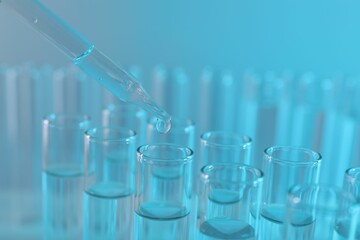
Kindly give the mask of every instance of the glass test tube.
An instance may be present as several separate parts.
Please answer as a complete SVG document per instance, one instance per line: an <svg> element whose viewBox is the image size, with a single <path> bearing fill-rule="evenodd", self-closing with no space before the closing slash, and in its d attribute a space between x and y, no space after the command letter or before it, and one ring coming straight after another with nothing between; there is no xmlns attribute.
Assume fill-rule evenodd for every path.
<svg viewBox="0 0 360 240"><path fill-rule="evenodd" d="M343 185L343 189L347 192L351 193L355 198L358 203L360 203L360 167L354 167L346 170L345 173Z"/></svg>
<svg viewBox="0 0 360 240"><path fill-rule="evenodd" d="M297 184L305 184L318 183L321 159L322 159L320 154L312 150L306 148L285 146L273 146L264 150L264 187L262 205L260 220L260 239L281 239L282 230L286 206L286 198L289 188Z"/></svg>
<svg viewBox="0 0 360 240"><path fill-rule="evenodd" d="M211 116L212 102L215 98L213 96L214 93L213 88L214 82L213 71L211 68L207 67L202 72L200 78L198 82L198 86L196 86L196 91L200 91L201 88L201 94L197 94L195 95L198 99L197 101L198 103L195 108L196 109L201 109L201 111L197 111L195 115L198 122L197 121L198 127L198 131L201 133L208 131L211 129L213 129L211 125L211 121L212 117Z"/></svg>
<svg viewBox="0 0 360 240"><path fill-rule="evenodd" d="M172 118L172 127L170 131L166 134L159 134L156 128L156 118L151 118L153 119L149 119L147 127L147 142L152 144L157 143L168 143L177 144L182 146L186 146L194 151L195 147L195 131L196 130L195 123L190 120L183 119L179 118ZM190 226L189 232L191 237L195 232L196 213L197 203L195 183L192 188L193 190L192 204L191 209L194 211L191 211L188 218L190 218L189 222ZM192 167L193 176L196 180L195 172L197 174L195 167ZM197 164L197 158L193 159L192 166L196 166Z"/></svg>
<svg viewBox="0 0 360 240"><path fill-rule="evenodd" d="M191 149L182 146L171 144L158 144L156 145L143 145L137 149L137 170L138 168L137 189L135 199L135 217L134 232L136 240L150 240L154 239L161 240L169 240L167 239L178 240L189 239L189 216L191 203L192 185L192 172L191 165L193 157L193 153Z"/></svg>
<svg viewBox="0 0 360 240"><path fill-rule="evenodd" d="M84 215L84 240L110 239L121 239L125 240L132 239L133 213L133 195L135 187L136 167L136 132L123 128L112 128L104 127L88 129L85 134L85 169L84 208L83 217Z"/></svg>
<svg viewBox="0 0 360 240"><path fill-rule="evenodd" d="M102 125L107 126L118 127L131 129L135 131L137 140L136 147L141 146L139 145L145 144L146 134L146 112L134 105L130 104L120 103L115 104L109 104L106 108L102 110Z"/></svg>
<svg viewBox="0 0 360 240"><path fill-rule="evenodd" d="M262 190L263 174L259 169L247 165L228 163L214 163L203 167L201 171L201 184L199 196L199 209L198 216L199 220L198 225L199 230L197 239L207 240L224 239L257 239L258 231L258 225Z"/></svg>
<svg viewBox="0 0 360 240"><path fill-rule="evenodd" d="M215 87L214 94L216 94L216 100L213 104L212 109L214 109L212 113L213 114L212 119L214 120L214 124L213 129L225 131L235 131L235 120L234 113L236 109L237 98L238 91L238 87L232 73L229 71L224 71L219 77L215 83Z"/></svg>
<svg viewBox="0 0 360 240"><path fill-rule="evenodd" d="M43 169L42 180L43 202L44 228L44 238L53 240L58 239L81 239L82 227L82 197L83 183L84 139L83 135L89 124L89 117L80 115L71 115L51 114L43 119L43 131L42 135L43 147Z"/></svg>
<svg viewBox="0 0 360 240"><path fill-rule="evenodd" d="M195 147L195 123L190 120L178 118L172 118L172 127L167 134L160 134L156 129L157 118L152 118L148 120L147 129L147 143L171 143L180 145L188 147L193 150Z"/></svg>
<svg viewBox="0 0 360 240"><path fill-rule="evenodd" d="M169 110L173 116L180 118L186 118L191 116L190 108L191 92L192 88L191 87L191 83L190 79L187 75L184 70L180 68L177 68L172 71L172 75L169 83L170 95L167 99L170 103Z"/></svg>
<svg viewBox="0 0 360 240"><path fill-rule="evenodd" d="M241 136L235 133L222 131L212 131L204 133L200 136L200 147L201 161L198 167L198 172L204 165L222 162L235 163L240 163L244 164L253 165L252 160L252 139L247 136Z"/></svg>
<svg viewBox="0 0 360 240"><path fill-rule="evenodd" d="M289 190L288 199L288 204L284 232L281 239L304 240L302 239L313 240L319 240L326 239L330 240L349 239L360 239L360 228L357 227L360 225L360 205L356 205L355 199L350 194L345 192L340 189L333 187L327 187L314 184L307 185L296 185Z"/></svg>

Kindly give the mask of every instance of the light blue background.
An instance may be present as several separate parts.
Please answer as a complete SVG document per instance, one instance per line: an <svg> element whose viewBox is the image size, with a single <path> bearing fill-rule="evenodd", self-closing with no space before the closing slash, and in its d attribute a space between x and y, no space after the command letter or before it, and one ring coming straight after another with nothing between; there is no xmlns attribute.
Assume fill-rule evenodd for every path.
<svg viewBox="0 0 360 240"><path fill-rule="evenodd" d="M349 74L357 73L360 65L360 1L268 1L246 0L168 1L78 0L43 0L42 2L74 27L112 58L123 64L137 64L151 67L158 63L163 63L170 66L183 66L187 69L198 69L207 64L219 69L227 68L239 70L251 67L260 70L283 70L290 69L300 72L311 70L319 74L345 73ZM68 62L66 58L40 35L36 33L6 9L0 5L0 63L8 63L12 64L31 60L41 64L46 63L62 65Z"/></svg>

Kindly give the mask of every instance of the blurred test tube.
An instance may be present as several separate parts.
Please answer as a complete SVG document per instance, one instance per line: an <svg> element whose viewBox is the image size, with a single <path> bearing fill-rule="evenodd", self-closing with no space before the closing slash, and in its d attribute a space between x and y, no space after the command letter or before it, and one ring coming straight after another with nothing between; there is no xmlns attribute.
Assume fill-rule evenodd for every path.
<svg viewBox="0 0 360 240"><path fill-rule="evenodd" d="M102 126L108 126L119 127L131 129L135 131L137 135L136 145L137 147L145 143L146 139L146 125L147 115L145 111L141 109L134 105L127 103L120 102L116 104L109 104L106 108L102 110Z"/></svg>
<svg viewBox="0 0 360 240"><path fill-rule="evenodd" d="M321 142L320 144L321 152L324 158L328 159L328 161L323 161L322 165L320 177L320 184L326 184L331 185L334 183L333 178L333 160L337 161L334 157L332 152L334 147L334 144L337 145L337 131L338 107L338 103L340 98L339 94L341 90L341 80L337 78L328 78L322 80L320 84L322 95L323 123L323 127L321 137Z"/></svg>
<svg viewBox="0 0 360 240"><path fill-rule="evenodd" d="M331 178L332 184L337 186L341 186L343 177L343 172L352 165L353 161L353 157L357 146L355 145L359 127L359 121L356 116L359 107L358 102L354 102L359 92L360 85L358 79L349 79L343 82L343 86L337 118L336 127L336 135L334 136L331 155L330 157L331 165Z"/></svg>
<svg viewBox="0 0 360 240"><path fill-rule="evenodd" d="M152 73L151 80L151 94L155 102L166 109L169 109L170 105L167 101L168 97L167 95L168 91L167 87L168 87L169 76L168 75L167 69L163 65L159 65L154 68L154 69Z"/></svg>
<svg viewBox="0 0 360 240"><path fill-rule="evenodd" d="M213 130L230 131L235 131L235 125L236 113L235 115L237 101L236 96L238 94L237 90L238 88L233 76L230 71L224 71L217 80L215 84L215 89L214 96L216 100L213 103L213 110L212 114L213 114L214 123Z"/></svg>
<svg viewBox="0 0 360 240"><path fill-rule="evenodd" d="M316 240L327 239L345 239L352 240L359 239L360 235L358 226L360 225L360 206L356 204L355 200L349 193L345 192L339 188L312 184L304 184L294 186L289 190L288 199L286 219L284 225L284 231L280 239L286 240L290 239L295 240L312 239Z"/></svg>
<svg viewBox="0 0 360 240"><path fill-rule="evenodd" d="M170 90L171 94L167 96L171 104L169 110L174 117L181 118L185 118L183 119L189 118L190 114L191 91L191 87L189 78L186 74L183 69L179 68L175 68L172 73L172 78L170 82Z"/></svg>
<svg viewBox="0 0 360 240"><path fill-rule="evenodd" d="M19 182L17 172L20 166L19 157L20 152L18 148L19 138L19 130L18 101L18 76L19 72L17 68L8 68L5 73L5 122L6 128L4 132L7 140L7 148L5 151L7 154L7 170L5 173L8 182L7 187L10 187L11 190L17 189Z"/></svg>
<svg viewBox="0 0 360 240"><path fill-rule="evenodd" d="M299 79L294 92L295 96L295 101L294 105L292 123L290 145L297 146L301 146L310 148L314 148L314 140L319 133L321 127L318 122L320 117L319 110L320 103L319 99L321 99L318 89L318 82L315 77L313 73L306 73Z"/></svg>
<svg viewBox="0 0 360 240"><path fill-rule="evenodd" d="M284 72L279 79L279 92L278 111L278 115L276 125L276 139L275 141L276 145L286 145L290 143L291 131L291 124L293 104L293 93L294 89L293 88L294 80L291 72Z"/></svg>
<svg viewBox="0 0 360 240"><path fill-rule="evenodd" d="M198 99L199 97L198 104L196 107L198 109L197 113L198 127L198 131L201 133L209 131L212 129L211 120L211 115L213 106L212 105L212 101L214 100L213 95L213 71L209 68L205 68L202 72L199 80L198 91L200 94L197 95Z"/></svg>
<svg viewBox="0 0 360 240"><path fill-rule="evenodd" d="M7 68L3 65L0 65L0 113L2 117L0 117L0 132L5 133L5 82L5 68ZM7 140L6 139L6 134L0 134L0 149L1 155L0 157L4 162L6 158L7 160L6 152L5 152ZM4 189L3 188L5 184L5 176L3 173L4 169L2 169L0 173L0 189Z"/></svg>
<svg viewBox="0 0 360 240"><path fill-rule="evenodd" d="M360 168L358 165L357 167L353 167L346 170L344 174L343 187L343 189L347 192L351 193L355 198L358 203L360 203Z"/></svg>
<svg viewBox="0 0 360 240"><path fill-rule="evenodd" d="M198 168L198 172L205 164L210 164L222 162L253 165L252 152L252 139L247 136L241 136L237 134L232 132L222 131L212 131L204 133L200 136L200 159L201 164Z"/></svg>
<svg viewBox="0 0 360 240"><path fill-rule="evenodd" d="M44 234L45 239L82 239L82 199L84 163L84 132L89 126L89 117L77 114L73 115L49 114L43 121L43 171L42 178L43 198Z"/></svg>
<svg viewBox="0 0 360 240"><path fill-rule="evenodd" d="M238 106L237 115L237 124L236 128L238 134L244 134L250 136L256 136L257 132L258 111L259 107L258 96L259 95L260 81L258 77L251 71L245 72L241 82L241 94L242 98ZM253 147L255 148L254 153L254 157L255 159L259 157L261 158L261 154L257 153L258 149L256 146L257 142L254 138ZM261 166L261 163L257 163L253 166Z"/></svg>
<svg viewBox="0 0 360 240"><path fill-rule="evenodd" d="M275 145L277 128L277 124L279 111L279 100L282 93L281 90L282 85L279 77L273 72L266 72L261 79L261 83L259 91L258 101L259 101L258 117L256 129L256 136L254 136L255 148L255 161L255 166L262 168L263 166L263 161L260 162L261 156L260 154L262 153L264 149L270 146Z"/></svg>

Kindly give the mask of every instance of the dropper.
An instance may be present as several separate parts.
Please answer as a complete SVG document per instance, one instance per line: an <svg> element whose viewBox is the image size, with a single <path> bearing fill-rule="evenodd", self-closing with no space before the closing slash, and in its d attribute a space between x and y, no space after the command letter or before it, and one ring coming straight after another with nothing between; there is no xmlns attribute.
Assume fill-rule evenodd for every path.
<svg viewBox="0 0 360 240"><path fill-rule="evenodd" d="M76 65L92 78L96 80L122 101L136 104L151 114L158 118L157 129L159 132L166 133L171 128L171 117L166 111L156 104L142 86L129 74L118 66L109 58L101 52L89 41L74 29L66 23L37 0L0 0L0 2L17 13L31 25L35 29L41 33L64 53L71 58Z"/></svg>

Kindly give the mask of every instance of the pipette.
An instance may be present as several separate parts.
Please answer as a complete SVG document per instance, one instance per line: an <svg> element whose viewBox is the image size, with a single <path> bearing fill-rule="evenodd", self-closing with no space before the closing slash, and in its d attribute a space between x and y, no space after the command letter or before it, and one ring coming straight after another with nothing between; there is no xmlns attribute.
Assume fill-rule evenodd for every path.
<svg viewBox="0 0 360 240"><path fill-rule="evenodd" d="M87 74L91 77L96 80L122 101L134 103L144 109L151 114L155 115L158 119L157 126L158 131L165 133L171 128L171 117L167 112L155 103L149 95L137 81L130 75L118 66L109 58L101 52L89 41L72 28L56 15L38 1L34 0L0 0L0 2L17 13L29 23L35 29L41 33L63 52L72 59L73 63L75 64Z"/></svg>

